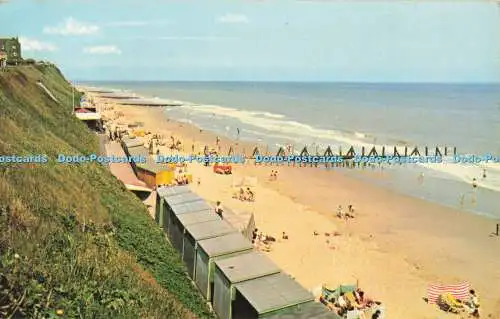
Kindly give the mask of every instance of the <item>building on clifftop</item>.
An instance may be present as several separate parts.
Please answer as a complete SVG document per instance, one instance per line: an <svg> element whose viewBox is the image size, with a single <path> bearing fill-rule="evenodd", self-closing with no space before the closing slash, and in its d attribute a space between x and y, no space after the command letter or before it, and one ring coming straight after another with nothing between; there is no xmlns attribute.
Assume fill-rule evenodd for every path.
<svg viewBox="0 0 500 319"><path fill-rule="evenodd" d="M12 38L0 38L0 66L11 65L17 65L22 62L21 49L21 45L17 36Z"/></svg>

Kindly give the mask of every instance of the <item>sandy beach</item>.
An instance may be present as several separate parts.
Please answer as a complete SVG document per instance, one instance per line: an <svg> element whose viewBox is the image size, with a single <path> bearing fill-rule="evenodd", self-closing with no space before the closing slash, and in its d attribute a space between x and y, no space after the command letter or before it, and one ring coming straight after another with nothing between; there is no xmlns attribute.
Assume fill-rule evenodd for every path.
<svg viewBox="0 0 500 319"><path fill-rule="evenodd" d="M333 285L358 283L369 296L385 304L388 318L452 318L458 315L446 314L433 305L424 302L427 286L432 283L450 284L468 281L481 297L481 316L489 318L500 318L500 238L493 236L495 221L400 194L353 179L335 170L327 171L319 167L299 167L255 165L248 161L243 165L233 165L233 175L216 175L211 168L194 163L188 167L195 180L200 179L200 185L192 184L193 190L211 202L220 200L224 206L239 211L249 211L254 213L257 229L280 239L282 231L288 234L289 240L278 239L268 256L305 287L313 291L326 282ZM196 152L200 152L206 144L215 147L216 135L191 125L167 119L161 107L120 106L115 104L106 113L118 112L122 114L118 122L130 123L142 121L144 129L163 136L169 141L171 136L183 142L185 153L191 152L193 143ZM256 177L259 183L253 188L256 194L256 202L242 202L233 198L233 183L244 177ZM244 152L249 156L254 145L248 142L238 143L220 136L221 153L225 154L231 145L235 148L235 155ZM344 207L354 204L356 217L345 222L336 217L338 204ZM268 180L272 169L279 169L277 181ZM96 100L101 106L105 102Z"/></svg>

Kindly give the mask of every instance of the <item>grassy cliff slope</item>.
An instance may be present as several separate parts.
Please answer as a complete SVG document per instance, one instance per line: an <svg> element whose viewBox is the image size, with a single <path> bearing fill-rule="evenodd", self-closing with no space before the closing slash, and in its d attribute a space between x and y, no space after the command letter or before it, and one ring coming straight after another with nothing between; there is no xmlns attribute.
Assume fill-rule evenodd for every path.
<svg viewBox="0 0 500 319"><path fill-rule="evenodd" d="M97 153L99 147L96 135L89 132L86 127L72 116L72 89L55 66L23 66L0 73L0 155L16 155L45 154L50 158L47 164L0 164L0 318L49 318L53 317L82 318L211 318L205 303L186 275L186 271L176 252L164 239L162 231L150 218L144 205L100 164L63 165L54 162L58 154L82 154ZM36 84L40 80L54 95L59 102L54 101Z"/></svg>

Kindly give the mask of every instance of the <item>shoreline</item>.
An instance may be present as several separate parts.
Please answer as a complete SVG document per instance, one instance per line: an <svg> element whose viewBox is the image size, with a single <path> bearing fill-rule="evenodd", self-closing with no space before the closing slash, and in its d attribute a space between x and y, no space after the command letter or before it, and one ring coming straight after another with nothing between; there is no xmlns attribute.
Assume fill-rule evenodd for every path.
<svg viewBox="0 0 500 319"><path fill-rule="evenodd" d="M362 180L367 183L374 184L378 187L383 187L399 193L413 196L445 206L494 219L500 219L500 201L496 200L500 193L498 186L500 180L500 166L494 163L486 164L477 165L448 164L438 165L418 164L405 164L401 166L394 164L383 164L380 168L377 164L372 169L368 166L362 169L338 169L347 175ZM239 137L240 142L252 146L256 144L261 144L261 152L268 148L271 154L276 153L280 145L286 144L276 141L273 137L254 136L254 127L247 127L244 123L241 127L230 117L224 122L225 116L219 117L217 108L215 111L213 121L204 115L210 115L203 110L202 115L190 118L191 111L176 111L176 108L166 107L167 116L171 116L178 122L203 128L208 131L212 131L213 135L225 136L234 141ZM328 144L314 144L295 144L303 146L294 150L299 151L305 146L314 154L314 148L323 152ZM449 155L444 161L448 162L452 161L451 153L455 153L455 148L448 147ZM490 172L487 179L480 178L478 174L482 174L483 167ZM473 177L477 177L478 188L471 192ZM417 181L420 175L425 173L425 187ZM342 144L330 144L335 154ZM239 112L224 104L219 104L231 112ZM398 151L403 154L405 146L397 144ZM242 128L242 135L236 135L236 127ZM203 104L194 104L185 100L182 104L189 105L205 105ZM383 145L379 143L377 150L380 154ZM432 157L435 148L429 148L429 153ZM369 147L365 145L366 154L374 144ZM246 148L247 155L251 155L251 149ZM385 150L392 150L393 146L386 146ZM378 176L372 177L377 174L388 178L382 179ZM408 153L412 150L414 146L408 146ZM370 169L378 174L367 173ZM444 154L444 147L440 147L440 151ZM362 151L357 145L356 152ZM214 141L204 141L212 145ZM145 95L136 95L141 98L145 98ZM254 111L258 113L268 113L261 111ZM424 152L423 148L419 151Z"/></svg>
<svg viewBox="0 0 500 319"><path fill-rule="evenodd" d="M324 283L347 284L359 279L361 285L367 292L385 303L390 318L399 318L409 310L410 318L434 318L438 315L444 315L437 307L425 304L421 298L425 296L427 285L436 282L450 283L466 280L481 294L483 301L483 315L500 313L499 289L500 285L500 263L491 252L500 250L500 240L488 237L495 224L489 219L391 191L353 178L334 170L327 172L317 168L280 166L278 181L269 182L269 172L277 166L234 165L235 177L254 176L258 178L257 203L251 204L231 199L230 185L234 177L216 175L200 165L190 165L191 172L202 179L202 186L192 186L200 195L211 201L222 200L224 205L235 210L249 210L255 213L257 227L267 233L277 237L285 230L290 237L290 241L276 243L268 256L310 290ZM168 120L161 107L115 106L115 110L123 113L126 120L143 122L148 130L166 135L172 134L184 141L185 147L191 150L191 143L195 142L197 151L204 145L213 145L216 137L214 133L203 131L191 124ZM356 209L356 218L346 223L335 218L336 206L353 204ZM323 232L339 231L342 235L331 239L334 248L329 244L325 245ZM222 146L228 148L234 141L220 136ZM250 147L251 143L240 141L237 148ZM478 274L476 267L479 263L483 267ZM313 236L312 231L318 231L321 236Z"/></svg>

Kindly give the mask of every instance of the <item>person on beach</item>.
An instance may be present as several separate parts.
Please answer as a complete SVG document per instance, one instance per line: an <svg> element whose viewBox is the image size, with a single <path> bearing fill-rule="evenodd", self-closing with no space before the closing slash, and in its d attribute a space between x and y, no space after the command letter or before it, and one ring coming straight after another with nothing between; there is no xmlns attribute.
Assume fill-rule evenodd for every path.
<svg viewBox="0 0 500 319"><path fill-rule="evenodd" d="M217 201L217 204L215 209L215 213L222 219L223 219L223 209L220 201Z"/></svg>
<svg viewBox="0 0 500 319"><path fill-rule="evenodd" d="M288 240L288 235L284 232L282 232L282 239L287 240Z"/></svg>
<svg viewBox="0 0 500 319"><path fill-rule="evenodd" d="M239 139L240 134L240 130L238 127L237 129L237 139Z"/></svg>
<svg viewBox="0 0 500 319"><path fill-rule="evenodd" d="M342 205L339 205L337 209L337 217L342 218L340 219L344 218L344 213L342 207Z"/></svg>
<svg viewBox="0 0 500 319"><path fill-rule="evenodd" d="M487 176L486 173L486 169L483 169L483 175L482 176L484 180Z"/></svg>
<svg viewBox="0 0 500 319"><path fill-rule="evenodd" d="M424 178L424 174L422 171L419 175L418 179L418 183L421 184L423 184Z"/></svg>
<svg viewBox="0 0 500 319"><path fill-rule="evenodd" d="M252 233L252 244L255 244L258 236L258 230L259 229L255 228Z"/></svg>
<svg viewBox="0 0 500 319"><path fill-rule="evenodd" d="M246 200L250 201L254 201L254 194L250 189L248 186L247 191L247 196Z"/></svg>
<svg viewBox="0 0 500 319"><path fill-rule="evenodd" d="M246 200L245 192L243 188L240 188L239 195L239 199L242 201Z"/></svg>
<svg viewBox="0 0 500 319"><path fill-rule="evenodd" d="M477 188L478 184L477 186L477 182L476 178L473 178L472 183L473 188Z"/></svg>
<svg viewBox="0 0 500 319"><path fill-rule="evenodd" d="M220 140L219 136L216 136L216 146L219 146Z"/></svg>
<svg viewBox="0 0 500 319"><path fill-rule="evenodd" d="M479 318L479 308L480 304L479 303L479 299L474 289L469 290L469 299L463 303L467 310L468 309L470 315L476 318Z"/></svg>

